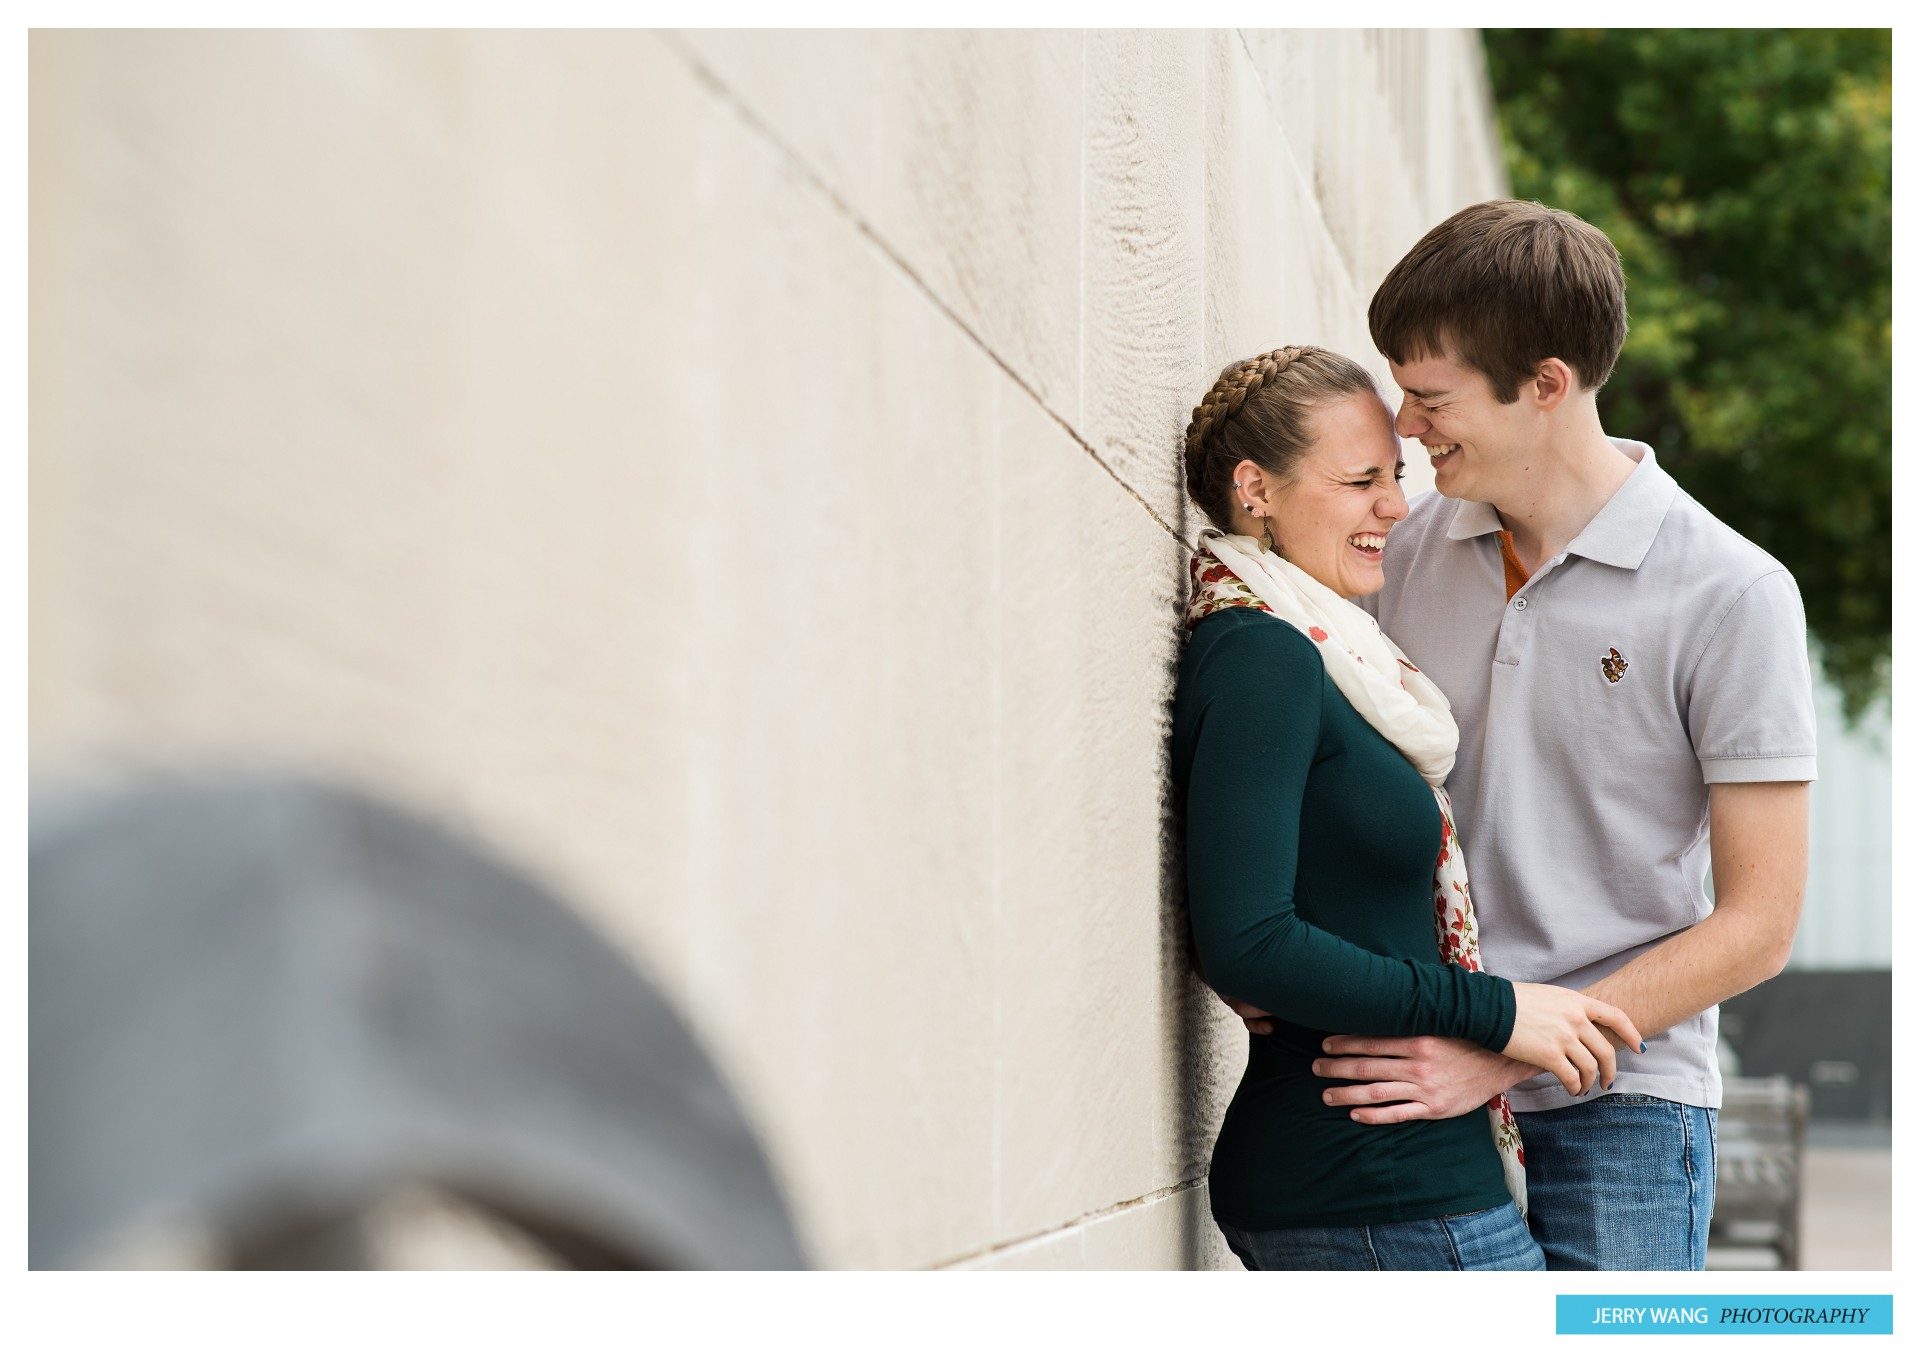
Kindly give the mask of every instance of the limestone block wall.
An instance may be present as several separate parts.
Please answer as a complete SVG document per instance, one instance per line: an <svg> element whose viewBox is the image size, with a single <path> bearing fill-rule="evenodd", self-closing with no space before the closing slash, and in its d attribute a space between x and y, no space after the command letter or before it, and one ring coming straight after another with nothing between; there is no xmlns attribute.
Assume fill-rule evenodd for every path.
<svg viewBox="0 0 1920 1351"><path fill-rule="evenodd" d="M1430 223L1503 189L1476 36L1466 32L35 32L30 52L30 756L36 787L160 766L278 763L360 785L472 832L560 890L679 1002L760 1126L815 1260L824 1266L1184 1266L1229 1262L1205 1213L1205 1157L1244 1053L1238 1028L1187 975L1175 892L1164 742L1194 514L1183 504L1176 448L1190 408L1223 363L1285 342L1316 341L1373 361L1363 311L1378 278Z"/></svg>

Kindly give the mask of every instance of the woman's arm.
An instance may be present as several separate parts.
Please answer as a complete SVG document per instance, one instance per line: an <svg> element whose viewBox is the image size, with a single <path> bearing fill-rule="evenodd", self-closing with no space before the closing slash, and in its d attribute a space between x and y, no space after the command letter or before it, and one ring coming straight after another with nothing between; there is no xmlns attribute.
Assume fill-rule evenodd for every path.
<svg viewBox="0 0 1920 1351"><path fill-rule="evenodd" d="M1257 623L1243 621L1211 645L1197 666L1183 673L1182 699L1193 728L1186 789L1188 893L1196 947L1213 988L1293 1022L1378 1035L1464 1036L1490 1049L1504 1048L1513 1033L1515 1004L1508 981L1459 968L1383 956L1303 921L1295 909L1293 893L1307 777L1318 748L1324 696L1322 659L1298 633L1275 619Z"/></svg>
<svg viewBox="0 0 1920 1351"><path fill-rule="evenodd" d="M1189 902L1198 958L1221 995L1294 1022L1374 1036L1458 1037L1551 1071L1575 1095L1612 1080L1617 1066L1608 1027L1630 1048L1641 1045L1640 1033L1623 1011L1583 993L1549 985L1518 984L1454 966L1385 957L1310 924L1297 915L1293 893L1307 777L1318 751L1326 688L1319 654L1286 625L1243 622L1212 644L1199 668L1183 674L1183 714L1195 720L1186 792Z"/></svg>

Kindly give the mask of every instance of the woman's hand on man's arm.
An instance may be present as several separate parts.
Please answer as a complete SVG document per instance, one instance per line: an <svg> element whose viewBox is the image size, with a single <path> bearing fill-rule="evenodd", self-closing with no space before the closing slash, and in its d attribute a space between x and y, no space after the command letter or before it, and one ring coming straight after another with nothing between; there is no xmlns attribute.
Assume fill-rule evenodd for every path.
<svg viewBox="0 0 1920 1351"><path fill-rule="evenodd" d="M1572 1096L1584 1096L1597 1084L1610 1088L1616 1073L1615 1036L1623 1046L1644 1052L1645 1042L1630 1017L1616 1006L1576 990L1547 984L1514 981L1515 1017L1512 1033L1502 1052L1514 1059L1536 1065L1554 1075Z"/></svg>

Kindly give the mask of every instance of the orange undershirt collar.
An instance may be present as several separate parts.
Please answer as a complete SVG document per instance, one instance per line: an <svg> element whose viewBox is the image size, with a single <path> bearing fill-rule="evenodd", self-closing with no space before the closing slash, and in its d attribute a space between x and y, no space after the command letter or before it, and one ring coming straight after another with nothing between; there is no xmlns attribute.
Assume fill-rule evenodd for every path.
<svg viewBox="0 0 1920 1351"><path fill-rule="evenodd" d="M1503 562L1507 600L1511 600L1514 596L1529 579L1530 574L1517 557L1511 530L1498 530L1497 534Z"/></svg>

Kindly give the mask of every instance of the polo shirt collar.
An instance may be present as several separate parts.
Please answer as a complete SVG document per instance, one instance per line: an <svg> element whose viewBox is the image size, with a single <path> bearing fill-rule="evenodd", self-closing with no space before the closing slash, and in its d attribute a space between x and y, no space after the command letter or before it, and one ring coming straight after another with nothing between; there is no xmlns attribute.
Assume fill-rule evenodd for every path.
<svg viewBox="0 0 1920 1351"><path fill-rule="evenodd" d="M1637 462L1636 469L1567 548L1567 552L1620 568L1637 569L1646 556L1679 489L1675 480L1658 466L1654 452L1647 444L1620 438L1608 438L1619 449ZM1492 504L1464 500L1456 503L1454 514L1446 532L1449 539L1463 540L1496 532L1504 528Z"/></svg>
<svg viewBox="0 0 1920 1351"><path fill-rule="evenodd" d="M1636 570L1647 555L1667 513L1679 491L1678 483L1658 466L1653 450L1644 443L1617 438L1609 438L1619 450L1638 461L1636 469L1573 541L1566 550L1604 564Z"/></svg>
<svg viewBox="0 0 1920 1351"><path fill-rule="evenodd" d="M1456 503L1453 516L1447 530L1447 538L1454 540L1462 540L1496 532L1504 528L1496 511L1490 503L1462 499Z"/></svg>

